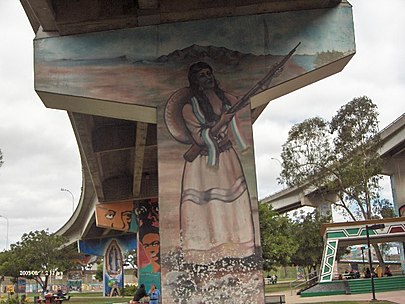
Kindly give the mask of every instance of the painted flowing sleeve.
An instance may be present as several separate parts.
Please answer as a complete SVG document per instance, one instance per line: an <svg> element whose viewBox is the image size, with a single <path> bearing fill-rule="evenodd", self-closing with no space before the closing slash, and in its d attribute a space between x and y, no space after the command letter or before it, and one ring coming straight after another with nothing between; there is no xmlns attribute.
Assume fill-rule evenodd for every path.
<svg viewBox="0 0 405 304"><path fill-rule="evenodd" d="M208 129L201 124L201 123L193 113L193 109L191 104L186 104L183 108L182 112L183 118L184 120L188 130L193 138L194 141L199 145L203 145L205 144L202 136L203 129L204 130Z"/></svg>
<svg viewBox="0 0 405 304"><path fill-rule="evenodd" d="M197 145L204 146L208 152L207 165L209 167L218 167L219 161L219 152L217 140L212 136L211 131L211 125L207 124L204 115L199 107L197 100L193 97L191 100L191 104L186 104L183 109L182 112L185 123L190 133L194 140Z"/></svg>

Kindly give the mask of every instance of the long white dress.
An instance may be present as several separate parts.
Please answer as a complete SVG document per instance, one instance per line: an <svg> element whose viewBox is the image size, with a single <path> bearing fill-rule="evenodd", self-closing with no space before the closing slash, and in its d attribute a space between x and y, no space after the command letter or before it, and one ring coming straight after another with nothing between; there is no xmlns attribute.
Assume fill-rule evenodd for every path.
<svg viewBox="0 0 405 304"><path fill-rule="evenodd" d="M204 153L191 162L185 162L182 182L181 213L180 223L182 248L186 262L198 264L208 264L224 257L239 258L250 256L254 254L254 231L249 193L239 158L230 141L228 135L230 124L223 127L215 139L215 147L225 147L217 151L217 158L214 165L210 164L209 152ZM209 131L206 123L202 123L203 119L195 101L185 105L182 112L187 127L196 142L200 144L204 143L204 132ZM213 92L208 96L216 114L220 115L220 112L225 110L219 98ZM232 103L236 102L236 98L230 95L226 96Z"/></svg>

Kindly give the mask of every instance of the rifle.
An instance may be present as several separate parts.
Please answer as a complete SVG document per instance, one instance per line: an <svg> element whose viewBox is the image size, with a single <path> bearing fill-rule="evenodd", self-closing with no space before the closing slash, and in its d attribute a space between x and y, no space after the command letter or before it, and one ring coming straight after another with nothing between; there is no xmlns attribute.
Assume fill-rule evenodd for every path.
<svg viewBox="0 0 405 304"><path fill-rule="evenodd" d="M249 104L249 101L251 97L263 91L268 88L273 78L276 76L277 72L281 71L283 67L293 54L301 43L300 41L280 62L274 65L268 73L245 94L242 98L238 100L236 104L235 104L226 111L227 114L233 114L235 113L244 107ZM186 161L191 162L197 157L204 148L203 146L200 146L195 143L184 153L183 157Z"/></svg>

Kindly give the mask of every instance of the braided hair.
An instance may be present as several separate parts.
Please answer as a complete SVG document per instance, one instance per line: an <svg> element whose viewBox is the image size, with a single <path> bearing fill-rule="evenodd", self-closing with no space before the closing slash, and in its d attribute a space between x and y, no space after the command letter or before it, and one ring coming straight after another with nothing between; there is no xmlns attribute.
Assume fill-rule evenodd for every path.
<svg viewBox="0 0 405 304"><path fill-rule="evenodd" d="M215 113L211 104L208 98L205 94L203 90L201 90L197 76L198 72L204 69L209 69L212 73L213 71L212 67L208 63L199 61L193 64L189 67L188 77L189 85L193 95L197 100L202 111L203 111L204 115L208 122L213 122L219 119L219 116ZM230 101L226 98L225 93L219 86L220 85L213 74L214 82L215 82L214 91L219 98L223 103L223 105L231 105Z"/></svg>

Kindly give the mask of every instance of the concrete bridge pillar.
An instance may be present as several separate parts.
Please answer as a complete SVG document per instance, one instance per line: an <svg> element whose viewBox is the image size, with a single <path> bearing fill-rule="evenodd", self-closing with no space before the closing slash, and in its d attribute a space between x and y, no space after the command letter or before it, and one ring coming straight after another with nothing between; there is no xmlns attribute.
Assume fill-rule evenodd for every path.
<svg viewBox="0 0 405 304"><path fill-rule="evenodd" d="M138 203L137 210L139 221L139 226L137 248L137 255L138 277L139 284L144 284L147 291L150 289L151 284L155 284L160 291L161 289L161 280L160 245L159 222L159 208L157 199L151 199L147 200L143 200Z"/></svg>
<svg viewBox="0 0 405 304"><path fill-rule="evenodd" d="M405 161L399 162L399 161L394 164L396 170L394 172L390 177L391 183L392 195L393 193L394 208L396 212L399 216L405 216Z"/></svg>
<svg viewBox="0 0 405 304"><path fill-rule="evenodd" d="M86 191L95 191L84 201L83 213L87 212L88 228L80 237L114 235L110 230L119 229L108 225L105 230L95 229L90 207L95 201L112 206L124 201L136 201L158 196L159 206L159 236L143 232L140 224L140 243L151 245L159 241L161 290L163 303L257 303L264 304L264 295L252 125L270 101L342 70L355 53L352 8L345 2L335 1L336 5L329 9L295 9L282 12L241 15L237 10L229 17L162 24L65 36L42 33L35 41L35 87L45 106L68 111L92 185ZM106 258L118 252L119 246L113 246ZM153 268L149 275L159 273L156 263L151 263Z"/></svg>
<svg viewBox="0 0 405 304"><path fill-rule="evenodd" d="M224 125L221 138L212 137L208 132L200 140L200 134L209 130L204 122L208 118L207 113L199 115L199 108L202 104L197 104L198 92L207 85L203 80L198 79L199 88L191 88L194 84L190 82L190 87L181 88L173 94L165 105L158 110L158 150L160 223L161 233L162 280L163 302L168 303L214 303L213 299L221 303L263 303L264 295L257 196L254 168L252 125L249 106L242 108L233 119ZM201 77L202 73L208 73L207 77L218 77L212 81L220 81L220 74L216 74L216 70L206 63L198 63L190 66L188 73L191 82ZM207 95L211 103L220 102L220 98L226 98L232 104L236 103L236 98L220 89L215 93L208 88ZM197 146L196 154L190 155L193 143L205 140L208 146L213 139L218 144L201 149Z"/></svg>
<svg viewBox="0 0 405 304"><path fill-rule="evenodd" d="M405 159L401 158L390 158L388 164L385 161L385 167L389 166L392 172L390 176L394 207L394 211L401 217L405 217ZM399 251L401 263L401 267L404 272L405 270L405 244L403 241L401 246L399 246Z"/></svg>

